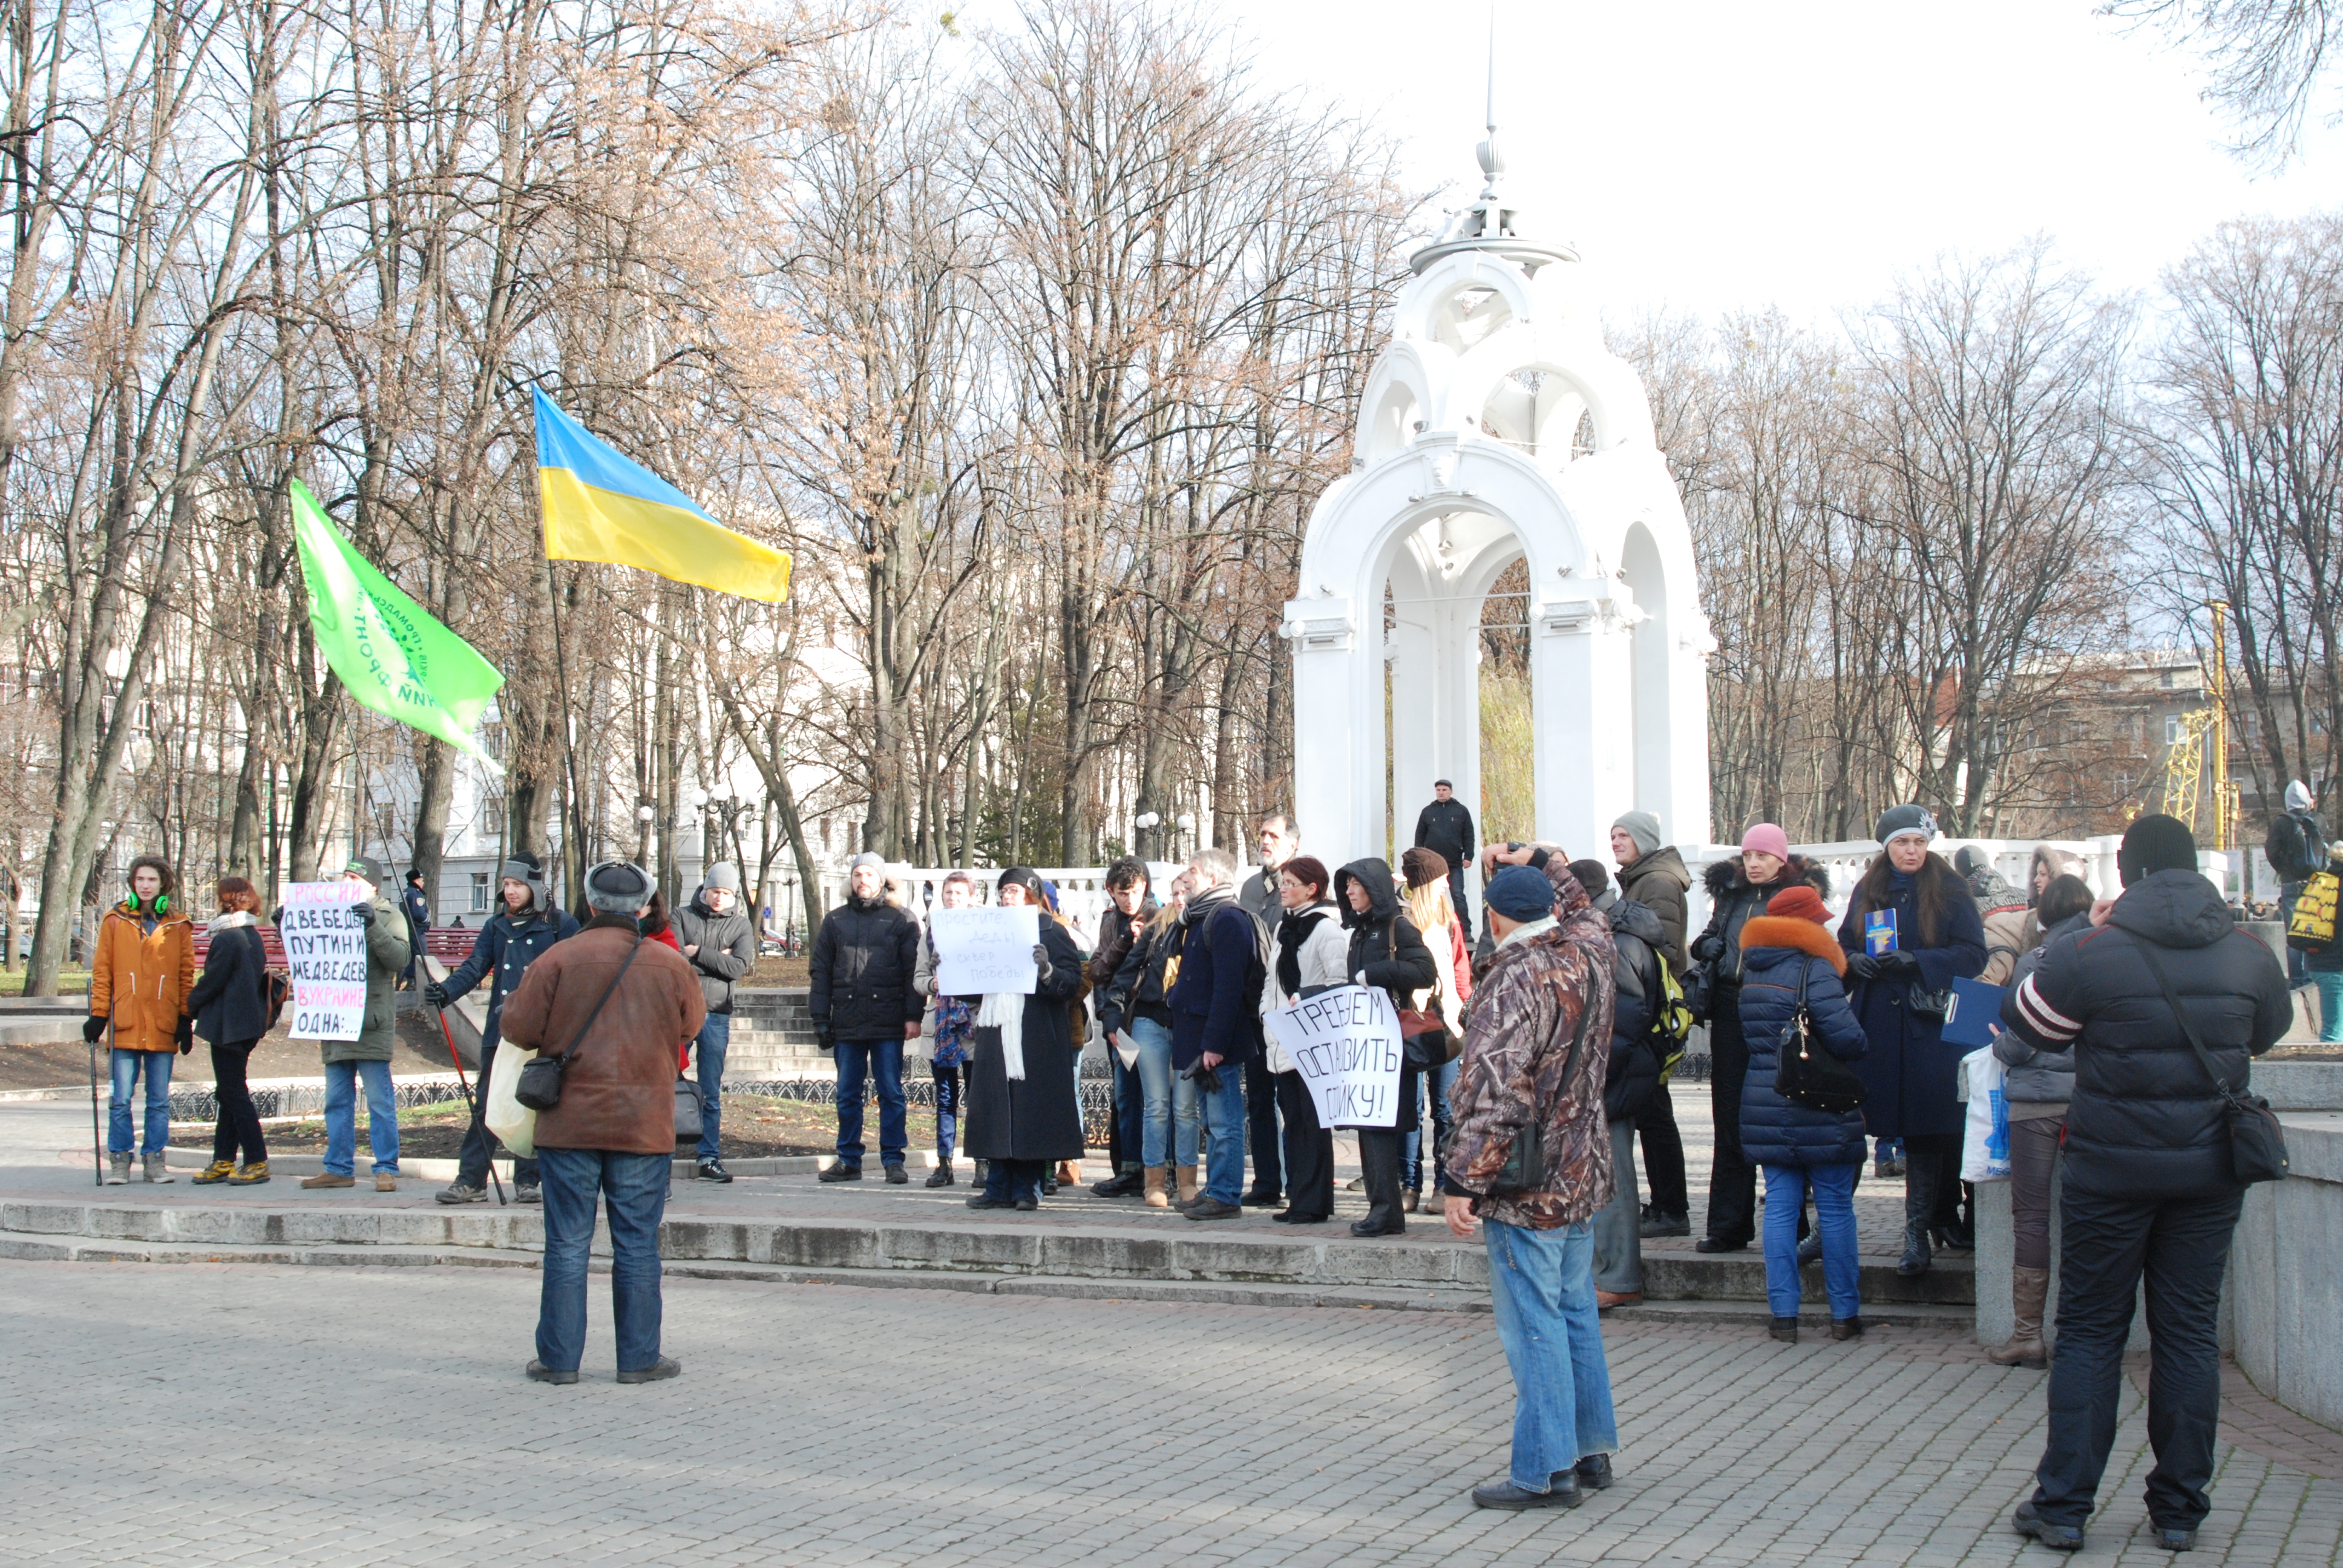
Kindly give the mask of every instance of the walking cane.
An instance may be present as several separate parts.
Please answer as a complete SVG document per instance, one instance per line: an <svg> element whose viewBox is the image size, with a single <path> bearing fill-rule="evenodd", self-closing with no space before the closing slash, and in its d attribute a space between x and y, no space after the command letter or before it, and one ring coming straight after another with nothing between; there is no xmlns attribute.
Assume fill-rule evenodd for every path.
<svg viewBox="0 0 2343 1568"><path fill-rule="evenodd" d="M96 1040L89 1040L91 1102L93 1131L94 1185L104 1186L105 1162L100 1134L96 1064ZM110 1049L113 1026L109 1017L107 1032Z"/></svg>
<svg viewBox="0 0 2343 1568"><path fill-rule="evenodd" d="M442 1009L435 1007L435 1013L440 1023L469 1113L474 1121L481 1122L485 1133L484 1113L476 1101L464 1072L463 1067ZM507 1201L491 1150L488 1163L488 1175L497 1193L498 1204L503 1207Z"/></svg>

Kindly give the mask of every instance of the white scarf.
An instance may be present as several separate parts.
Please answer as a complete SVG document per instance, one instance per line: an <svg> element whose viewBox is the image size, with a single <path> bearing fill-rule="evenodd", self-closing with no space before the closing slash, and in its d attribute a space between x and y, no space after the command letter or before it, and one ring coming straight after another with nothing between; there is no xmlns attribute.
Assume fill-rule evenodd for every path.
<svg viewBox="0 0 2343 1568"><path fill-rule="evenodd" d="M1026 1077L1021 1047L1021 1020L1027 997L1021 993L985 993L975 1022L976 1026L999 1028L1006 1076L1009 1081L1021 1081Z"/></svg>
<svg viewBox="0 0 2343 1568"><path fill-rule="evenodd" d="M256 925L256 918L248 911L239 910L222 913L208 922L207 930L214 932L225 930Z"/></svg>

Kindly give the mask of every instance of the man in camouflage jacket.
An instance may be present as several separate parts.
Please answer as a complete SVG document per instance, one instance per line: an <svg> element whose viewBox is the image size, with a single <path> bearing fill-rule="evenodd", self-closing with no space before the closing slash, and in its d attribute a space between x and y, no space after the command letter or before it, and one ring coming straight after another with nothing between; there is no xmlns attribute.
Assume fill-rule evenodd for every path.
<svg viewBox="0 0 2343 1568"><path fill-rule="evenodd" d="M1508 867L1488 884L1483 899L1499 944L1473 996L1455 1086L1445 1221L1460 1237L1483 1221L1494 1318L1518 1391L1510 1476L1474 1489L1477 1505L1508 1509L1577 1505L1587 1488L1608 1486L1617 1436L1593 1278L1592 1216L1611 1200L1614 1174L1604 1098L1615 990L1615 954L1605 917L1593 907L1561 851L1541 848L1529 865ZM1503 1176L1515 1143L1534 1121L1542 1136L1542 1171L1530 1184L1508 1185Z"/></svg>

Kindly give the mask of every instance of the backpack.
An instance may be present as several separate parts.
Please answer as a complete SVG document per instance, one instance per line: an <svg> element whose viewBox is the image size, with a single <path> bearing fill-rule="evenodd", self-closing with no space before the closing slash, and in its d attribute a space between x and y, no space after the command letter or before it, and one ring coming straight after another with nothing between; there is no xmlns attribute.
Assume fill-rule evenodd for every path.
<svg viewBox="0 0 2343 1568"><path fill-rule="evenodd" d="M2332 870L2322 870L2309 878L2297 900L2288 923L2288 944L2291 950L2320 953L2335 944L2338 895L2343 895L2343 878Z"/></svg>
<svg viewBox="0 0 2343 1568"><path fill-rule="evenodd" d="M1694 1020L1683 988L1666 960L1655 954L1655 966L1660 978L1660 995L1654 1001L1644 1042L1660 1063L1658 1084L1664 1091L1674 1069L1685 1053L1689 1032Z"/></svg>

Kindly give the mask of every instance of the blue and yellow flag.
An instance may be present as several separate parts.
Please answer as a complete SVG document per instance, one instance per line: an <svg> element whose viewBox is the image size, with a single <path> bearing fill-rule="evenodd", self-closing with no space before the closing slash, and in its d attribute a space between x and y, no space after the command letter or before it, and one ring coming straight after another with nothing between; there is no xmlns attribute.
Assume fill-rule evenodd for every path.
<svg viewBox="0 0 2343 1568"><path fill-rule="evenodd" d="M780 602L788 598L791 558L722 527L679 490L594 437L559 410L539 388L533 391L544 542L548 558L630 565L674 580L761 601Z"/></svg>

